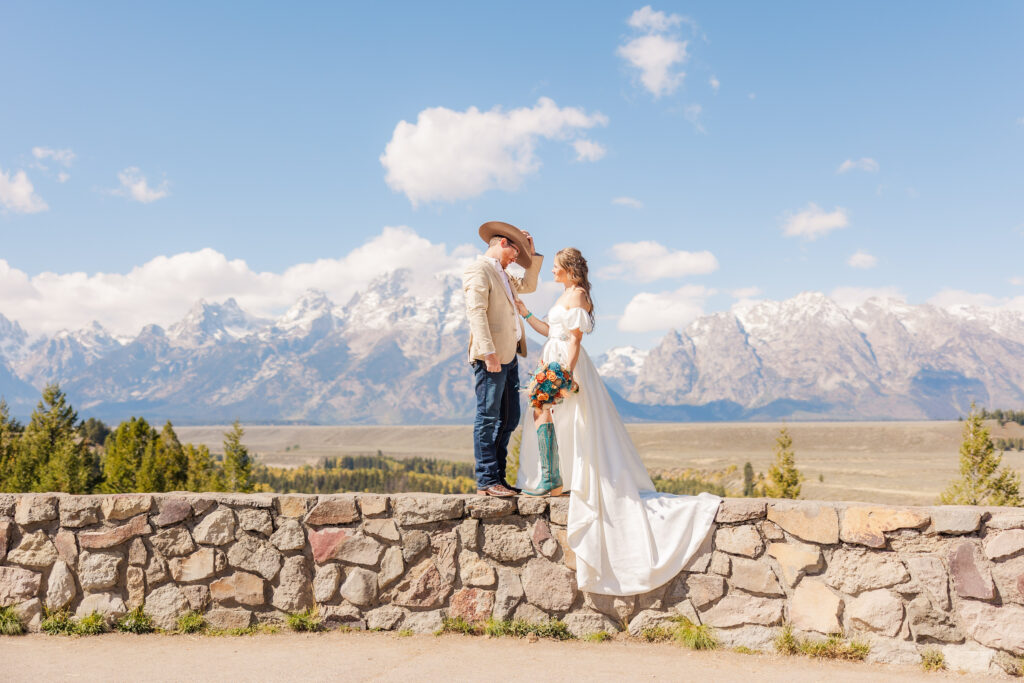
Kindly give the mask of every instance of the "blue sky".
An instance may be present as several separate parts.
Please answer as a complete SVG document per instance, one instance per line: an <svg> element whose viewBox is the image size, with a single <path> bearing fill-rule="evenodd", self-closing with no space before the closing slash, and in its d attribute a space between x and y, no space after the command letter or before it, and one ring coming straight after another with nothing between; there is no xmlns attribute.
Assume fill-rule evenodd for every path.
<svg viewBox="0 0 1024 683"><path fill-rule="evenodd" d="M600 323L589 345L594 352L619 343L649 347L670 328L752 298L783 299L811 289L851 302L878 291L919 303L972 303L1024 309L1024 88L1024 6L1020 3L654 3L454 3L56 3L7 1L0 11L0 219L0 312L37 332L80 326L94 317L124 335L142 321L173 322L200 296L216 301L231 295L261 313L278 312L305 285L319 285L340 302L381 268L408 264L425 270L457 268L482 221L499 218L534 232L543 253L574 244L590 259ZM548 286L533 301L543 309L554 292Z"/></svg>

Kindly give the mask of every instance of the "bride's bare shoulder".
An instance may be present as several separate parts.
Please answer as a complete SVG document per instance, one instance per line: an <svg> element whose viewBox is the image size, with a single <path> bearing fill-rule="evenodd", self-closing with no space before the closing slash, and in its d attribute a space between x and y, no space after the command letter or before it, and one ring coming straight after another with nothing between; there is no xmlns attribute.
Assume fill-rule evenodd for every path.
<svg viewBox="0 0 1024 683"><path fill-rule="evenodd" d="M565 293L566 308L580 307L589 312L592 307L591 303L584 289L579 287L573 287Z"/></svg>

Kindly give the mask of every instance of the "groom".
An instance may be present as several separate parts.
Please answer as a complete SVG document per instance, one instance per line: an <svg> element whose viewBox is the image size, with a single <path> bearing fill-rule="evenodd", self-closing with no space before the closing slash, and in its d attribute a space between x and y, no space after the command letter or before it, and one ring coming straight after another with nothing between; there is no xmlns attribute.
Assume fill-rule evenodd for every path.
<svg viewBox="0 0 1024 683"><path fill-rule="evenodd" d="M488 246L484 253L463 272L463 286L470 328L469 358L475 377L476 413L474 425L474 455L478 494L500 497L511 497L517 493L505 479L508 442L519 421L520 407L517 353L525 357L527 352L525 331L516 310L517 294L535 292L543 257L535 252L531 235L507 223L492 221L479 226L479 235ZM514 261L527 270L522 280L508 273L506 269Z"/></svg>

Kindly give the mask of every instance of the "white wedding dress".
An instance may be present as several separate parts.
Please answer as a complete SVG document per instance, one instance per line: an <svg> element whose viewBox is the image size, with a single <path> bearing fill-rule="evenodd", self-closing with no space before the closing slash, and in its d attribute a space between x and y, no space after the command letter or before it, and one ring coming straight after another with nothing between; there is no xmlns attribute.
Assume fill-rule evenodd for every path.
<svg viewBox="0 0 1024 683"><path fill-rule="evenodd" d="M684 496L657 492L591 359L581 346L573 376L581 390L551 409L564 488L571 492L567 529L568 543L576 555L578 588L591 593L624 596L640 594L661 586L677 575L709 534L721 499L711 494ZM586 333L593 329L593 319L587 310L556 305L548 312L549 336L540 356L543 363L555 361L568 365L569 330L579 329ZM524 408L517 487L536 490L541 482L540 455L531 409Z"/></svg>

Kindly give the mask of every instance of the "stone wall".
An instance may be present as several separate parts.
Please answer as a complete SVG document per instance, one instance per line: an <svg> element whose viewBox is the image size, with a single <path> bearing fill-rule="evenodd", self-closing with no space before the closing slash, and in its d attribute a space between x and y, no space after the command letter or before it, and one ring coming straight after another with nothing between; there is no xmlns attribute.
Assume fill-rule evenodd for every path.
<svg viewBox="0 0 1024 683"><path fill-rule="evenodd" d="M1024 653L1024 509L955 507L901 508L858 504L730 499L719 509L715 531L685 570L669 584L644 595L619 599L581 593L575 585L574 558L564 539L568 500L420 494L254 495L173 493L152 495L85 496L0 494L0 606L15 605L31 628L38 629L43 609L67 608L81 616L96 610L114 616L141 604L161 628L173 629L178 616L191 609L202 611L210 624L226 629L279 620L286 614L317 605L327 625L429 632L438 628L444 614L476 621L488 618L563 619L576 634L627 628L634 634L678 613L713 627L724 645L768 649L783 622L808 635L841 631L871 642L871 660L917 664L924 648L940 648L952 669L994 673Z"/></svg>

